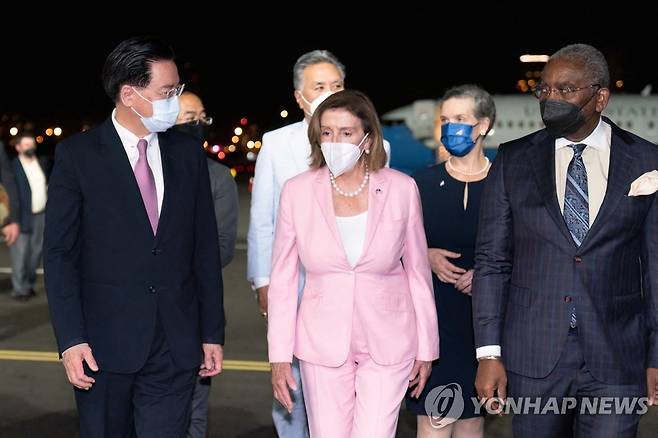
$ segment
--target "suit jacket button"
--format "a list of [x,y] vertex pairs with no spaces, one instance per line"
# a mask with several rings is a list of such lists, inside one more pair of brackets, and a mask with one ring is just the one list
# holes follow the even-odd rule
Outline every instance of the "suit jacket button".
[[578,263],[582,262],[582,258],[579,256],[575,256],[574,259],[575,262]]
[[564,297],[564,302],[568,303],[572,302],[572,297],[567,295],[567,296]]
[[159,254],[160,252],[161,251],[155,248],[153,250],[152,248],[152,253],[154,256]]
[[153,286],[148,286],[148,291],[151,293],[156,293],[156,288]]

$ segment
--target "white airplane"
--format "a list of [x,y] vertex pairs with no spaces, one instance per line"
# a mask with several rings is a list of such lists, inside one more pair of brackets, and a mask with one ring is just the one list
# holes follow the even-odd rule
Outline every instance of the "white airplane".
[[[539,108],[539,101],[530,94],[520,94],[516,95],[494,95],[497,114],[494,128],[489,133],[484,143],[485,148],[496,149],[499,144],[518,138],[543,128]],[[658,143],[658,95],[651,95],[649,86],[640,94],[612,94],[604,114],[620,127],[632,132],[641,137],[654,143]],[[437,144],[434,138],[434,116],[437,100],[431,99],[416,100],[412,104],[387,112],[381,116],[384,123],[404,122],[410,129],[415,137],[431,148],[436,148]]]

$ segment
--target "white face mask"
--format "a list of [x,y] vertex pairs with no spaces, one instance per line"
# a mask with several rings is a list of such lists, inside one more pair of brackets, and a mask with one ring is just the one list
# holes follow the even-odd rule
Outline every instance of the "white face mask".
[[363,150],[359,148],[369,134],[368,132],[357,146],[350,143],[341,143],[325,142],[321,143],[321,149],[327,165],[332,174],[336,177],[354,168],[362,154]]
[[135,88],[132,89],[143,99],[151,103],[153,108],[153,115],[150,117],[145,117],[140,114],[133,108],[131,108],[136,114],[140,116],[142,123],[149,132],[164,132],[175,124],[180,109],[179,104],[178,96],[173,96],[169,98],[151,101],[140,94]]
[[309,111],[304,110],[305,114],[311,117],[319,105],[330,96],[335,93],[331,91],[325,91],[310,102],[306,99],[300,90],[300,95],[303,101],[309,105]]

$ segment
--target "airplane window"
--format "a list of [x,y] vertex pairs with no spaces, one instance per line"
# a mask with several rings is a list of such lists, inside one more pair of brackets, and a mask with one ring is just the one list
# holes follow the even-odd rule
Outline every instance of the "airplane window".
[[531,128],[535,128],[535,122],[533,121],[529,121],[529,127]]
[[496,124],[498,128],[502,128],[503,127],[503,123],[502,121],[498,121]]
[[512,129],[514,127],[514,123],[511,119],[509,122],[508,120],[508,128]]
[[522,129],[524,127],[524,123],[521,119],[518,124],[518,127]]
[[649,129],[654,129],[655,127],[654,120],[653,122],[652,120],[648,122]]
[[632,129],[633,124],[631,120],[630,119],[627,123],[627,128]]

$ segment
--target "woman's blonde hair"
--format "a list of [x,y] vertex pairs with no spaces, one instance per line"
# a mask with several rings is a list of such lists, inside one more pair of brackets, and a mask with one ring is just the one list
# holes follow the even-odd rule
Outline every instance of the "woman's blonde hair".
[[365,161],[370,171],[377,171],[385,166],[387,159],[386,152],[383,145],[383,136],[381,126],[374,106],[369,98],[363,92],[352,90],[342,90],[330,96],[318,106],[309,123],[308,135],[311,146],[311,160],[310,167],[314,169],[320,168],[326,165],[321,149],[321,126],[320,122],[323,112],[332,109],[343,109],[351,113],[361,121],[364,133],[369,133],[368,138],[370,142],[369,154],[363,154],[361,160]]

